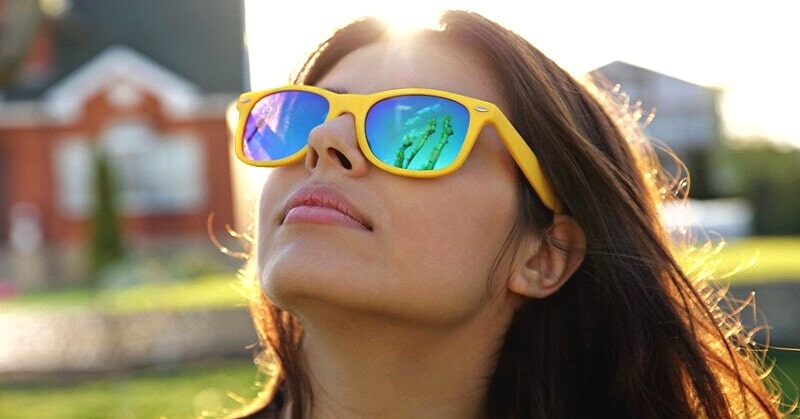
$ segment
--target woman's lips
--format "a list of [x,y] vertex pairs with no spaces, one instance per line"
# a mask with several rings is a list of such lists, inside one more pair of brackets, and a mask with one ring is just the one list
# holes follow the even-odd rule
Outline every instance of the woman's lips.
[[308,223],[330,225],[341,225],[366,230],[372,229],[369,224],[342,195],[329,188],[320,186],[303,187],[289,199],[284,211],[283,224],[302,223]]

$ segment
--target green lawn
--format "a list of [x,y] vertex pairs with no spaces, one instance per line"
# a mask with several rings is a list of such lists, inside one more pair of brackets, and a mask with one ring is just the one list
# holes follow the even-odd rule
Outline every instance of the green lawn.
[[237,289],[238,281],[234,273],[209,275],[187,280],[160,283],[156,282],[126,287],[104,289],[96,291],[85,288],[69,289],[25,294],[6,301],[0,301],[0,309],[28,309],[35,310],[44,308],[48,310],[57,309],[90,309],[111,312],[123,312],[164,309],[186,309],[204,307],[228,307],[245,304],[246,300]]
[[714,261],[719,264],[718,272],[723,273],[737,272],[730,277],[732,283],[755,283],[779,280],[800,281],[800,237],[755,237],[743,239],[733,240],[726,243]]
[[[794,351],[780,351],[773,349],[768,352],[770,358],[774,359],[776,363],[771,375],[780,382],[781,389],[783,393],[783,402],[787,405],[792,405],[800,400],[800,391],[797,386],[800,386],[800,352]],[[800,412],[792,412],[796,415],[800,415]]]
[[220,417],[228,410],[237,408],[241,404],[235,399],[248,400],[254,398],[258,390],[254,384],[258,378],[254,364],[248,360],[228,360],[205,364],[185,365],[179,368],[145,370],[124,375],[69,384],[43,383],[19,385],[0,384],[0,416],[4,419],[106,419],[125,419],[158,418],[179,419],[199,417]]

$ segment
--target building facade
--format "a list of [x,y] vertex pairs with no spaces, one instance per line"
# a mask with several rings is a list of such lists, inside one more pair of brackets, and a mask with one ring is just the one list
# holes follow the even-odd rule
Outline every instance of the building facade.
[[641,102],[642,110],[648,113],[653,112],[653,118],[646,128],[646,133],[658,141],[665,143],[677,153],[682,154],[687,151],[706,149],[714,146],[721,141],[722,129],[719,102],[721,91],[715,88],[699,85],[655,71],[620,61],[615,61],[597,69],[595,73],[603,76],[610,84],[619,85],[621,91],[629,97],[632,103]]
[[233,221],[228,132],[224,113],[233,98],[229,95],[204,95],[190,83],[130,48],[120,46],[109,48],[45,92],[41,99],[0,104],[0,235],[12,251],[38,250],[42,245],[79,246],[85,239],[94,207],[94,153],[103,153],[112,169],[116,188],[117,204],[126,238],[132,242],[167,238],[196,237],[205,233],[209,215],[214,214],[221,228]]
[[229,130],[225,114],[244,85],[242,29],[242,5],[238,2],[218,2],[214,0],[178,0],[166,3],[150,0],[123,3],[100,0],[71,0],[55,15],[37,7],[49,2],[0,0],[0,54],[2,59],[0,86],[0,283],[11,283],[23,290],[83,281],[86,276],[86,246],[95,206],[95,156],[103,155],[110,166],[125,244],[137,252],[156,255],[194,247],[211,254],[219,254],[208,233],[222,237],[234,222]]

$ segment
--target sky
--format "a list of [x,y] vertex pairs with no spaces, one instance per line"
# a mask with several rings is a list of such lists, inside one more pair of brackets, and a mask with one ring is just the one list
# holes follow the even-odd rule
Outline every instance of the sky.
[[598,1],[450,0],[405,0],[401,2],[340,0],[331,2],[302,2],[255,0],[245,0],[251,87],[257,89],[284,84],[305,54],[335,29],[353,19],[365,15],[378,15],[402,24],[407,21],[432,22],[437,10],[448,8],[471,9],[503,24],[523,36],[569,72],[578,75],[617,60],[623,61],[693,83],[722,89],[720,108],[726,135],[734,140],[759,137],[800,147],[800,112],[796,111],[800,97],[799,73],[800,27],[796,22],[795,1],[761,0],[757,2],[739,2],[700,0],[645,1],[615,0]]

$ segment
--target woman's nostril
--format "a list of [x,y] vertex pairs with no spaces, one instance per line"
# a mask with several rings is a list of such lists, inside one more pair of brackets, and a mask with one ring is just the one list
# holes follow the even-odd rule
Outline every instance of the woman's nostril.
[[309,149],[308,151],[310,162],[310,164],[312,168],[317,166],[318,161],[319,157],[316,151],[312,149]]
[[332,158],[337,158],[345,169],[349,170],[352,168],[352,164],[348,158],[342,153],[338,150],[333,148],[329,148],[328,151],[331,155]]

